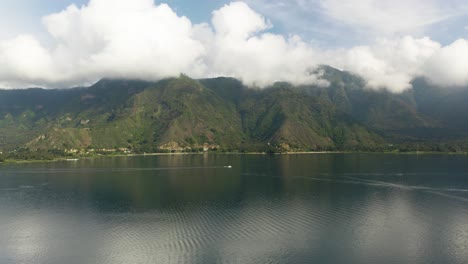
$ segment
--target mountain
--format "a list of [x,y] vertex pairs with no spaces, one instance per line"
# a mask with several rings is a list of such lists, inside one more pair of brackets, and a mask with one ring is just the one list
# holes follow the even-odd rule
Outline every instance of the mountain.
[[179,77],[154,82],[104,79],[90,87],[55,90],[36,89],[16,90],[0,90],[0,151],[9,151],[21,149],[36,150],[61,150],[69,153],[96,151],[122,151],[143,152],[212,150],[225,151],[300,151],[323,150],[386,150],[394,148],[413,149],[430,146],[430,150],[444,150],[448,146],[457,150],[464,147],[468,133],[468,122],[465,116],[468,106],[464,103],[468,97],[468,89],[445,89],[434,86],[423,79],[415,79],[414,89],[400,94],[367,89],[362,79],[350,73],[323,66],[323,78],[331,84],[326,88],[312,85],[294,86],[287,83],[277,83],[265,89],[248,88],[236,79],[222,78],[195,80],[183,75]]

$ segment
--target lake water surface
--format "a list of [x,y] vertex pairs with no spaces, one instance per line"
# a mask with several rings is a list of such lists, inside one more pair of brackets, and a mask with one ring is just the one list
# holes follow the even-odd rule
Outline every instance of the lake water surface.
[[436,263],[468,263],[468,156],[459,155],[314,154],[299,155],[186,155],[102,158],[69,162],[0,165],[0,263],[76,264],[95,263],[103,264],[160,263],[391,263],[399,264]]

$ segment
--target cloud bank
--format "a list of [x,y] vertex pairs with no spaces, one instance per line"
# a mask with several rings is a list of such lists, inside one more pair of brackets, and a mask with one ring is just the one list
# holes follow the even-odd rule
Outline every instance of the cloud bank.
[[[87,5],[80,7],[72,5],[61,12],[45,16],[42,21],[51,38],[51,45],[45,45],[32,35],[21,35],[9,40],[0,41],[0,84],[6,87],[27,87],[31,86],[60,87],[88,84],[102,78],[132,78],[155,80],[184,73],[196,78],[222,76],[229,76],[238,78],[248,85],[264,87],[278,81],[286,81],[295,84],[308,84],[327,85],[315,71],[318,65],[325,64],[361,75],[368,82],[368,87],[378,89],[384,88],[397,92],[411,88],[411,80],[418,76],[425,76],[437,84],[445,86],[468,86],[468,42],[462,38],[445,47],[429,38],[416,38],[409,36],[390,39],[384,38],[376,40],[373,44],[345,49],[324,49],[304,41],[297,35],[286,36],[270,33],[273,23],[243,2],[233,2],[213,12],[211,23],[193,24],[188,18],[178,15],[167,4],[155,4],[153,0],[91,0]],[[340,17],[340,9],[330,0],[329,12]]]

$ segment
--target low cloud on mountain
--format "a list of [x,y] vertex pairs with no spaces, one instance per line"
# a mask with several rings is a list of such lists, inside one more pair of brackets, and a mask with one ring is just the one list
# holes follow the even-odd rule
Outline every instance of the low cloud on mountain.
[[[444,86],[468,86],[468,42],[462,38],[445,46],[427,37],[418,38],[413,36],[379,38],[371,44],[347,48],[324,48],[302,39],[297,35],[284,36],[272,32],[273,23],[243,2],[233,2],[213,12],[211,23],[194,24],[186,17],[180,16],[167,4],[156,4],[151,0],[93,0],[81,7],[71,5],[61,12],[44,16],[43,23],[52,40],[48,43],[41,43],[35,35],[21,35],[12,39],[0,41],[0,84],[4,87],[27,87],[31,86],[60,87],[88,84],[104,77],[113,78],[135,78],[153,80],[174,76],[184,73],[194,78],[228,76],[239,78],[249,85],[263,87],[278,81],[286,81],[295,84],[310,84],[327,85],[320,78],[320,72],[315,70],[318,65],[325,64],[361,75],[368,82],[368,86],[376,89],[385,88],[397,92],[411,88],[411,80],[419,76],[425,76],[435,83]],[[327,11],[336,15],[340,12],[330,5]]]

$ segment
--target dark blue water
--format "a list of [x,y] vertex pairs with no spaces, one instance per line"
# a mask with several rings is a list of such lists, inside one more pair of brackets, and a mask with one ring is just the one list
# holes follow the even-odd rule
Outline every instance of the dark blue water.
[[61,264],[68,263],[339,263],[468,263],[468,157],[455,155],[318,154],[310,155],[193,155],[108,158],[53,163],[0,165],[0,264],[27,263]]

